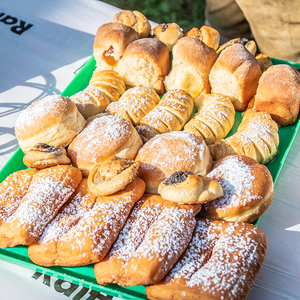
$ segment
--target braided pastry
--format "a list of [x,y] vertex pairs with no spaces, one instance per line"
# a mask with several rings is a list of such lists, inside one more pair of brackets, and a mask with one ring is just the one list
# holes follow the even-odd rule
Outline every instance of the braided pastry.
[[160,98],[154,89],[143,86],[137,86],[128,90],[120,97],[119,101],[110,103],[105,110],[112,115],[118,116],[123,118],[129,121],[135,126],[139,125],[142,118],[152,110],[159,102]]
[[195,100],[195,105],[198,111],[192,119],[185,125],[184,130],[195,134],[203,137],[207,145],[213,144],[218,140],[226,137],[233,125],[235,120],[235,110],[233,105],[230,100],[230,96],[225,96],[221,94],[207,94],[199,96]]
[[151,138],[158,134],[174,131],[180,131],[189,119],[192,113],[194,106],[194,102],[192,96],[187,92],[183,90],[179,89],[175,89],[167,92],[162,98],[158,105],[141,120],[140,125],[136,127],[136,128],[142,139],[145,142]]
[[269,162],[276,154],[279,143],[278,126],[268,113],[257,111],[253,109],[248,109],[245,113],[241,123],[236,133],[228,138],[219,140],[215,144],[210,146],[211,153],[215,160],[218,160],[225,156],[234,154],[245,155],[254,159],[258,162],[264,164]]
[[117,72],[109,70],[102,71],[96,71],[92,76],[89,83],[88,87],[70,97],[77,107],[79,111],[86,119],[91,116],[96,114],[103,113],[110,102],[118,101],[121,96],[125,91],[126,87],[123,79]]

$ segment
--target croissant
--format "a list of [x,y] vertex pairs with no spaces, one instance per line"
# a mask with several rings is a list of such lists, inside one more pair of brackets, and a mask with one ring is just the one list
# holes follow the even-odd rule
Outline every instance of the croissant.
[[210,146],[210,150],[212,155],[215,160],[218,160],[224,156],[236,154],[249,156],[262,164],[267,163],[276,155],[279,143],[278,126],[276,122],[271,118],[270,114],[264,112],[260,112],[253,109],[247,109],[236,133],[228,138],[219,140],[215,144]]
[[142,139],[144,143],[151,138],[158,134],[164,133],[172,131],[180,131],[184,126],[189,119],[192,113],[194,106],[194,102],[192,96],[187,92],[183,90],[179,89],[173,89],[175,90],[168,91],[162,98],[158,105],[143,118],[140,123],[136,128]]
[[231,129],[234,123],[235,119],[235,110],[229,96],[225,96],[221,94],[207,94],[199,96],[195,100],[195,105],[198,111],[192,119],[184,126],[184,130],[195,134],[202,137],[205,141],[207,145],[214,144],[217,140],[225,138]]
[[142,118],[152,110],[159,102],[160,98],[154,89],[143,86],[137,86],[127,90],[120,98],[119,101],[110,103],[105,110],[112,115],[122,117],[130,122],[135,126],[139,125]]
[[69,98],[74,102],[78,109],[85,119],[91,116],[104,112],[109,103],[113,102],[118,101],[121,96],[125,91],[126,89],[124,81],[120,75],[117,72],[109,70],[105,70],[101,71],[96,71],[92,76],[90,80],[89,84],[84,90],[77,93]]

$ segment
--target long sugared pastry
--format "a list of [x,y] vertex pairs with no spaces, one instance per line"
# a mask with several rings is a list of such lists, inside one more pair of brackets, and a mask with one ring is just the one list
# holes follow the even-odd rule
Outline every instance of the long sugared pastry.
[[259,228],[251,224],[220,221],[214,221],[207,219],[197,219],[196,227],[192,239],[185,252],[166,277],[161,282],[146,287],[147,298],[151,300],[176,300],[187,299],[191,300],[202,299],[206,299],[217,300],[221,299],[242,300],[246,298],[252,287],[255,279],[262,266],[265,257],[267,246],[267,241],[264,232]]
[[126,286],[145,285],[154,283],[162,279],[183,252],[191,237],[195,224],[195,215],[201,208],[201,204],[191,205],[179,205],[175,203],[164,200],[159,196],[155,195],[145,194],[142,198],[135,206],[112,248],[107,256],[100,262],[96,264],[94,268],[96,278],[99,284],[103,284],[116,283],[122,286]]
[[41,170],[34,175],[26,194],[22,199],[19,206],[15,211],[0,227],[0,248],[13,247],[17,245],[28,245],[41,235],[46,226],[56,215],[60,208],[70,197],[82,179],[82,175],[80,170],[74,167],[67,165],[62,165]]

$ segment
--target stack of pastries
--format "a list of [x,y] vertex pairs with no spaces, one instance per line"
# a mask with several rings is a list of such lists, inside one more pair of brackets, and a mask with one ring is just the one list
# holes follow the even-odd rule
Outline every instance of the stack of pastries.
[[[97,282],[102,285],[114,283],[123,286],[146,285],[147,298],[154,299],[246,299],[264,260],[267,246],[266,235],[253,222],[261,216],[271,204],[274,192],[273,179],[266,165],[276,156],[279,144],[279,128],[297,122],[300,104],[300,75],[294,68],[287,65],[273,66],[268,55],[257,54],[255,42],[240,38],[219,46],[220,36],[216,30],[206,26],[184,33],[177,23],[160,24],[152,29],[147,18],[141,12],[124,10],[118,13],[111,22],[100,26],[96,34],[93,48],[96,67],[86,88],[68,97],[56,95],[43,98],[25,109],[16,120],[15,134],[24,153],[23,162],[29,169],[15,172],[0,184],[0,248],[28,245],[29,258],[36,264],[43,266],[67,266],[72,267],[93,264]],[[243,117],[237,129],[237,115]]]

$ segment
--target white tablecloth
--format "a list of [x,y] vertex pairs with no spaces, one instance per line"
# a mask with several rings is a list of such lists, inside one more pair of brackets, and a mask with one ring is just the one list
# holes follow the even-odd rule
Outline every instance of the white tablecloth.
[[[93,40],[98,27],[102,24],[110,21],[119,9],[95,0],[53,0],[33,1],[10,0],[0,2],[0,123],[0,168],[2,168],[18,147],[17,141],[14,135],[14,124],[19,113],[31,103],[49,94],[60,94],[74,77],[76,72],[92,54]],[[300,132],[296,138],[275,186],[275,193],[273,201],[270,207],[260,220],[259,227],[263,229],[268,239],[268,249],[266,259],[248,298],[252,300],[265,300],[300,299],[300,158],[298,154],[300,147]],[[31,300],[36,299],[65,299],[86,300],[111,298],[101,294],[36,272],[10,263],[0,261],[0,300],[13,299]]]

